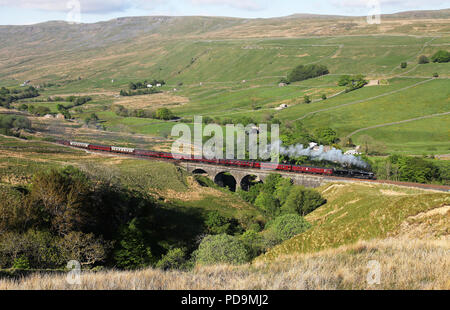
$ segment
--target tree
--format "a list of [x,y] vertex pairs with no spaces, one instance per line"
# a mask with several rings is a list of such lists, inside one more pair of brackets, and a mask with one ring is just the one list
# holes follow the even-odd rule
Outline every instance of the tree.
[[402,69],[407,68],[407,62],[403,62],[402,61],[401,66]]
[[327,99],[327,95],[326,94],[322,94],[321,98],[323,99],[321,100],[326,100]]
[[205,237],[200,244],[196,254],[196,262],[201,265],[224,264],[242,264],[248,262],[250,258],[250,253],[242,241],[235,237],[224,234],[218,235],[210,235]]
[[136,219],[133,219],[127,226],[123,228],[120,234],[120,238],[119,245],[114,254],[114,258],[118,267],[125,269],[136,269],[148,266],[153,262],[153,258],[150,247],[146,245],[142,231],[138,228]]
[[312,102],[311,101],[310,96],[306,95],[304,97],[304,103],[308,104]]
[[338,139],[337,134],[332,128],[328,127],[323,127],[315,130],[315,136],[317,141],[321,144],[327,145],[331,145],[336,142],[337,142]]
[[431,61],[437,63],[445,63],[450,61],[450,52],[448,51],[441,50],[437,52],[431,57]]
[[173,118],[174,117],[172,112],[169,109],[165,108],[160,108],[156,110],[156,114],[155,114],[157,119],[165,120],[169,120]]
[[281,178],[276,185],[276,188],[274,194],[275,198],[278,199],[280,205],[282,205],[285,203],[293,185],[292,180],[288,178]]
[[231,234],[234,233],[237,228],[238,224],[235,220],[222,216],[219,212],[215,211],[213,211],[208,213],[207,218],[205,222],[209,234],[218,234],[227,233]]
[[267,193],[272,194],[275,192],[276,188],[277,185],[280,180],[282,180],[282,176],[279,174],[275,173],[271,173],[265,180],[262,190],[263,191]]
[[261,212],[266,216],[270,218],[272,218],[278,215],[280,210],[279,211],[279,206],[278,199],[274,198],[272,194],[264,191],[262,191],[258,196],[255,201],[255,206],[258,207]]
[[428,58],[429,57],[424,56],[426,55],[421,55],[418,60],[418,63],[421,64],[426,64],[430,62]]
[[43,116],[51,113],[51,112],[50,108],[42,106],[38,106],[34,111],[34,114],[38,116]]
[[88,234],[72,231],[66,235],[58,242],[58,246],[61,252],[62,262],[67,262],[71,260],[77,260],[82,266],[92,266],[105,260],[110,244],[104,241],[101,237],[96,237],[93,233]]
[[293,186],[287,198],[285,203],[281,207],[282,212],[286,213],[290,213],[297,214],[304,216],[308,214],[317,208],[325,203],[327,201],[316,191],[311,189],[307,189],[301,186]]

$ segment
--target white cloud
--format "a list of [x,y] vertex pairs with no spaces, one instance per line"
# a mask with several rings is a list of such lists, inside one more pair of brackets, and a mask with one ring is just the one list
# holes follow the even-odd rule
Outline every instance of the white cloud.
[[121,12],[133,7],[143,7],[141,6],[149,7],[153,4],[159,3],[161,0],[140,0],[138,1],[126,0],[61,0],[0,0],[0,6],[17,7],[27,9],[38,9],[46,11],[59,12],[67,12],[69,9],[68,3],[79,2],[82,13],[100,13]]
[[256,10],[260,10],[264,9],[262,6],[253,0],[191,0],[191,2],[197,5],[223,5],[238,9],[251,10],[255,11]]
[[420,6],[434,4],[441,4],[443,0],[429,0],[425,1],[421,0],[331,0],[332,4],[338,7],[345,8],[366,8],[378,2],[382,6],[397,6],[411,8],[409,9],[419,8]]

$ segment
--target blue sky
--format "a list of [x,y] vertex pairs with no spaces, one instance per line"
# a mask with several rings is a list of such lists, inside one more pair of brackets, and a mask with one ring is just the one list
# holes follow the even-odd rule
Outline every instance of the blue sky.
[[380,2],[381,13],[392,13],[411,10],[430,10],[450,8],[450,0],[318,0],[212,0],[0,0],[0,24],[5,25],[30,24],[53,20],[67,20],[76,13],[76,8],[79,3],[81,10],[80,21],[87,23],[112,19],[117,17],[130,16],[161,15],[173,15],[180,16],[191,15],[224,16],[255,18],[261,18],[285,16],[297,13],[352,15],[364,16],[369,14],[371,3]]

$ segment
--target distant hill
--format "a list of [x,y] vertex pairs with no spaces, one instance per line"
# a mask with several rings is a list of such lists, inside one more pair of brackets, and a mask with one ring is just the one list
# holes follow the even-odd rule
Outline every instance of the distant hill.
[[[202,48],[196,43],[202,41],[209,42],[265,38],[301,38],[335,36],[380,35],[433,35],[446,36],[450,28],[450,10],[408,12],[384,15],[381,25],[369,25],[365,17],[351,17],[305,14],[297,14],[285,17],[262,19],[251,19],[220,17],[203,17],[199,16],[181,17],[157,16],[119,18],[108,21],[89,24],[71,24],[61,21],[54,21],[32,25],[20,26],[0,26],[0,80],[20,80],[25,79],[47,81],[66,79],[76,79],[81,76],[98,76],[100,72],[107,77],[139,71],[145,67],[151,67],[153,72],[166,65],[168,58],[162,56],[171,54],[170,63],[177,62],[189,63],[189,61],[199,62],[198,57],[206,58],[209,49]],[[176,71],[170,72],[170,76],[192,69],[187,65],[180,65]],[[217,43],[214,49],[219,49],[221,44]]]

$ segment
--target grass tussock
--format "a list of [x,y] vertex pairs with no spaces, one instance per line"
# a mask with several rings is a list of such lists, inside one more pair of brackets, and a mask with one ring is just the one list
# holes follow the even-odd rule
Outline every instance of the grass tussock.
[[[68,289],[103,290],[129,289],[134,290],[161,290],[190,289],[194,290],[217,289],[227,290],[234,289],[250,289],[254,290],[265,289],[273,290],[282,289],[444,289],[450,289],[450,280],[444,271],[450,269],[450,240],[425,240],[395,239],[390,239],[359,242],[353,245],[311,254],[302,254],[279,257],[276,261],[267,263],[259,262],[252,265],[236,266],[227,266],[197,267],[192,271],[165,271],[153,269],[125,272],[114,271],[82,274],[80,285],[69,285],[66,281],[66,275],[36,275],[16,280],[0,279],[0,290],[21,289],[41,289],[64,290]],[[368,284],[367,277],[369,270],[368,262],[373,260],[379,261],[380,267],[380,284]]]

